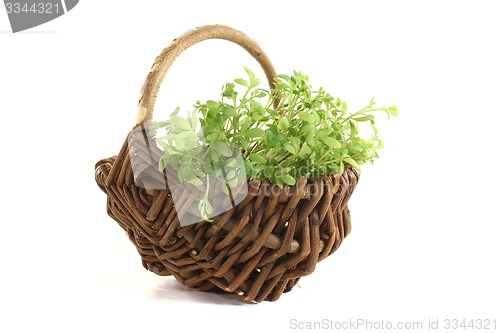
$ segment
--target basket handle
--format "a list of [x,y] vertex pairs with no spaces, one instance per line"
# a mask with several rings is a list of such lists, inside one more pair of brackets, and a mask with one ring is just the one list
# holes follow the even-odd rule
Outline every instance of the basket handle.
[[168,70],[178,56],[189,47],[202,41],[210,39],[221,39],[233,42],[241,46],[255,58],[265,72],[270,87],[274,88],[274,79],[276,76],[276,72],[270,60],[257,43],[242,32],[226,26],[220,25],[207,25],[189,31],[177,38],[167,47],[166,47],[156,59],[143,85],[138,106],[137,124],[141,124],[152,119],[155,103],[160,86]]

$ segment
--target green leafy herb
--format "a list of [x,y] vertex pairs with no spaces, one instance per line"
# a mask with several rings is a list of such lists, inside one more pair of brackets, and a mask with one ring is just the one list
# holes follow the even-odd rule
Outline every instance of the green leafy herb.
[[[178,172],[178,180],[201,186],[204,176],[209,183],[208,177],[217,167],[226,170],[226,174],[219,173],[217,177],[223,184],[224,192],[237,185],[242,178],[267,180],[281,186],[295,184],[298,177],[317,177],[334,172],[343,173],[346,164],[357,169],[366,162],[372,162],[378,157],[377,150],[383,146],[375,125],[375,113],[384,112],[388,117],[397,116],[397,106],[376,107],[373,98],[367,106],[353,113],[348,113],[347,103],[339,98],[335,98],[321,88],[313,90],[306,75],[296,70],[292,76],[280,75],[275,79],[275,88],[270,91],[258,88],[260,81],[249,68],[245,68],[248,78],[240,78],[223,85],[220,101],[197,102],[186,118],[181,117],[177,108],[168,121],[150,123],[150,131],[164,151],[159,163],[161,171],[169,165]],[[207,189],[205,196],[199,201],[199,209],[203,218],[207,220],[212,211]],[[245,172],[235,164],[234,158],[239,152],[243,154]],[[367,125],[372,134],[365,138],[360,134]]]

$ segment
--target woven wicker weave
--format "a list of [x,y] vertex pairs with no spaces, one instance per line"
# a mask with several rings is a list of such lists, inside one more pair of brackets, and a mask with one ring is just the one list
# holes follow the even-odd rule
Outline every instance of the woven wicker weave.
[[[168,186],[160,190],[145,189],[141,184],[148,182],[163,181],[167,174],[153,167],[162,154],[148,135],[145,123],[152,118],[154,104],[161,83],[170,65],[188,47],[206,39],[217,38],[234,42],[246,49],[261,65],[271,86],[276,73],[268,58],[256,43],[241,32],[224,26],[214,25],[195,29],[174,40],[157,58],[144,84],[139,105],[138,123],[129,134],[118,155],[98,162],[96,166],[96,180],[99,186],[108,196],[107,205],[108,213],[125,230],[141,256],[143,267],[161,276],[172,275],[180,282],[188,287],[203,291],[222,291],[234,293],[247,301],[277,300],[283,293],[291,290],[301,277],[313,272],[317,263],[334,252],[351,230],[350,216],[347,204],[359,178],[359,173],[348,166],[342,175],[334,174],[315,179],[300,178],[295,186],[286,186],[282,189],[271,183],[251,180],[247,197],[234,208],[216,217],[213,223],[203,221],[184,227],[180,226],[175,209],[182,209],[182,204],[176,203],[175,207]],[[132,166],[143,165],[140,175],[134,174]],[[143,148],[148,154],[140,153]],[[189,204],[189,197],[184,203]]]

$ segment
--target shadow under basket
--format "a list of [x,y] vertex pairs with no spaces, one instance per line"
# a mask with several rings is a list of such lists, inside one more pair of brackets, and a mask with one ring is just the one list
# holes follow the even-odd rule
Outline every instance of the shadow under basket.
[[[259,61],[271,82],[275,73],[267,58],[254,42],[240,32],[224,26],[206,26],[192,31],[180,37],[158,57],[144,85],[139,106],[138,125],[131,131],[118,155],[98,162],[95,171],[96,180],[99,186],[107,195],[107,212],[124,229],[141,256],[144,268],[162,276],[173,276],[185,286],[202,291],[222,291],[237,294],[242,300],[260,302],[265,300],[274,301],[294,287],[300,278],[313,272],[317,263],[335,252],[352,228],[347,203],[358,182],[359,174],[355,169],[347,167],[342,175],[333,174],[313,179],[299,178],[295,186],[286,186],[281,189],[265,181],[251,180],[246,198],[236,206],[214,218],[214,222],[203,221],[183,227],[179,223],[176,210],[182,208],[174,204],[168,185],[161,189],[146,189],[143,185],[144,181],[162,181],[167,185],[166,174],[153,167],[162,154],[158,148],[148,146],[149,154],[142,154],[131,150],[146,146],[149,141],[154,142],[154,138],[149,137],[144,125],[151,117],[155,97],[166,71],[177,55],[172,56],[172,50],[180,49],[178,44],[187,39],[189,45],[184,45],[178,53],[191,45],[208,38],[220,38],[232,41],[243,46]],[[137,169],[133,166],[146,165],[141,171],[141,181],[138,186]],[[144,135],[134,135],[139,129]],[[150,88],[153,79],[155,87]],[[169,55],[174,59],[167,61]]]

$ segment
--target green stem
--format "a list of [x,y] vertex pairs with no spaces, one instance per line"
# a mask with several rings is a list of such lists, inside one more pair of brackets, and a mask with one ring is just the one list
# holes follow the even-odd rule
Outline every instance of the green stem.
[[367,114],[373,112],[383,111],[387,113],[387,109],[385,108],[379,108],[369,109],[365,108],[352,114],[348,117],[344,119],[341,123],[342,124],[346,123],[348,120],[352,120],[355,117],[360,115]]
[[315,163],[312,165],[317,165],[317,166],[321,165],[332,164],[342,161],[342,159],[334,159],[336,160],[324,161],[320,163],[319,164],[320,160],[319,160]]
[[320,162],[327,156],[336,148],[334,147],[330,147],[318,160],[317,162]]

